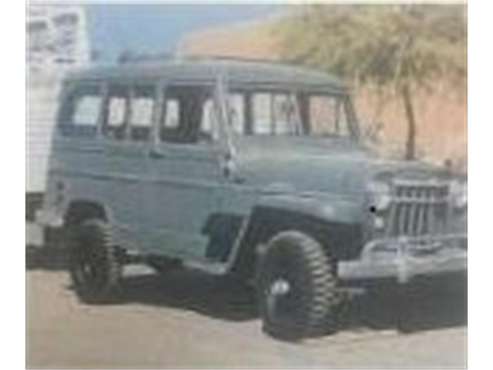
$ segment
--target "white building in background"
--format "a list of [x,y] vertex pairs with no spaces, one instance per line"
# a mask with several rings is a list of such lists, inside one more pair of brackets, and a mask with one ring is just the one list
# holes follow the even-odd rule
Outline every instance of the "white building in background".
[[29,69],[33,69],[51,67],[57,69],[72,68],[78,66],[82,66],[88,63],[90,58],[90,52],[87,31],[85,10],[83,6],[67,5],[32,5],[28,7],[27,28],[28,46],[27,54]]
[[62,78],[68,71],[86,66],[90,63],[90,50],[85,9],[83,5],[40,5],[28,6],[26,30],[27,36],[27,111],[26,134],[26,217],[28,221],[32,220],[35,210],[41,201],[44,188],[50,148],[51,135],[54,127],[57,108],[57,98],[60,90]]

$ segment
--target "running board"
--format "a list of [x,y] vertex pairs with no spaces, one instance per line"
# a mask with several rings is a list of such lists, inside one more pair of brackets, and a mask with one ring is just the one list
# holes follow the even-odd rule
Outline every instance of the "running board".
[[224,275],[228,273],[230,269],[230,264],[227,262],[217,262],[203,261],[192,260],[188,261],[183,261],[183,265],[184,267],[204,272],[209,274],[216,275]]

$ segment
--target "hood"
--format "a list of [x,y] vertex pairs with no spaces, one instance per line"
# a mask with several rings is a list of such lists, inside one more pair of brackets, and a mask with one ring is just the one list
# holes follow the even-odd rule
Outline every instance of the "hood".
[[416,179],[427,178],[431,176],[442,176],[440,169],[424,163],[413,161],[399,161],[383,159],[354,141],[339,139],[327,139],[291,137],[287,138],[267,136],[246,138],[237,143],[238,170],[249,185],[259,187],[269,191],[304,192],[326,192],[343,195],[361,195],[365,192],[367,182],[376,176],[394,175]]

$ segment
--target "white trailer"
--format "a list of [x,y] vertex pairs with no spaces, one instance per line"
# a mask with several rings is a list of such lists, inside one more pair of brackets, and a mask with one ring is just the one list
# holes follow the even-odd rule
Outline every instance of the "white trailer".
[[34,223],[36,210],[41,206],[45,185],[50,149],[51,138],[56,119],[58,105],[57,101],[63,77],[68,71],[88,65],[90,58],[89,44],[87,35],[85,9],[79,5],[29,5],[28,10],[27,25],[27,111],[26,134],[26,245],[43,245],[43,231]]

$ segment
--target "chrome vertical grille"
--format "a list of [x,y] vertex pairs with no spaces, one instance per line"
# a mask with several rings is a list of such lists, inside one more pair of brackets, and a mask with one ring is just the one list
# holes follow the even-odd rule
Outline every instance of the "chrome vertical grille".
[[389,213],[389,218],[386,232],[388,236],[399,236],[403,235],[414,236],[436,234],[442,232],[446,222],[448,210],[448,203],[449,187],[447,183],[441,182],[416,182],[399,180],[394,182],[393,195],[393,201]]

